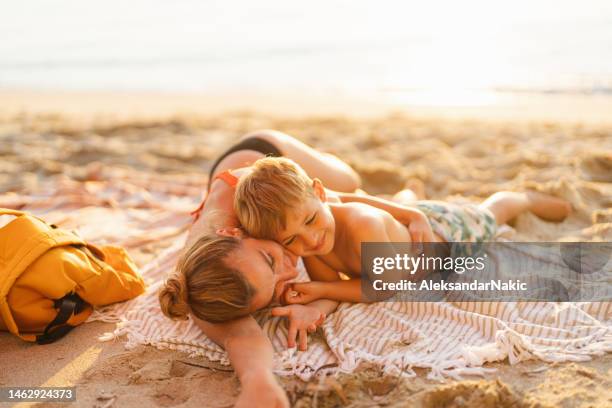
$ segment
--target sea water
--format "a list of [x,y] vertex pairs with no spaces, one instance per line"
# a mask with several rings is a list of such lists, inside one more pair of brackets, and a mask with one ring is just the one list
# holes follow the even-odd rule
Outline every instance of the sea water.
[[612,0],[568,1],[561,0],[361,1],[311,0],[307,2],[278,1],[142,0],[119,1],[21,0],[3,2],[0,14],[0,88],[56,89],[69,90],[214,92],[233,91],[291,91],[297,95],[315,92],[376,92],[380,95],[399,93],[424,101],[464,102],[472,96],[484,93],[525,93],[600,95],[612,94]]

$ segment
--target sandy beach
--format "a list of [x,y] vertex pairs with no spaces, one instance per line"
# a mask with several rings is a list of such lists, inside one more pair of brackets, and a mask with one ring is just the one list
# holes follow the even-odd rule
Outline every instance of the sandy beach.
[[[153,98],[149,95],[0,92],[0,199],[7,203],[14,193],[35,194],[47,180],[61,176],[86,181],[99,165],[165,178],[175,177],[206,188],[208,170],[217,156],[241,135],[257,129],[270,128],[284,131],[323,151],[337,155],[356,169],[367,192],[385,197],[407,186],[423,186],[427,199],[479,201],[496,191],[533,189],[569,199],[575,211],[561,224],[548,223],[530,214],[519,216],[508,234],[516,241],[612,241],[612,105],[606,99],[588,102],[573,99],[573,112],[561,99],[554,104],[541,103],[536,110],[514,104],[514,110],[478,110],[427,109],[403,111],[394,106],[346,100],[323,106],[314,101],[288,107],[285,97],[272,98],[268,105],[258,106],[254,97],[246,102],[193,95]],[[113,330],[115,324],[94,322],[83,325],[55,344],[40,346],[25,343],[6,333],[0,333],[0,386],[77,386],[77,407],[231,407],[240,386],[232,371],[200,358],[191,358],[175,351],[143,347],[125,351],[121,339],[99,343],[98,336]],[[482,378],[436,382],[427,379],[425,369],[414,379],[382,378],[376,370],[366,367],[354,374],[345,374],[317,383],[305,383],[293,378],[280,379],[295,407],[374,406],[466,407],[612,407],[612,357],[608,354],[589,361],[549,364],[535,360],[512,366],[506,362],[486,365],[498,370]],[[131,253],[141,266],[170,244],[171,239],[146,245]]]

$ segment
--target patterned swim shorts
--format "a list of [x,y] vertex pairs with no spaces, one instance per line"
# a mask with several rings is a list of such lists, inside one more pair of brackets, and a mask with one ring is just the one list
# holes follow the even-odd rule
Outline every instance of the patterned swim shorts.
[[473,204],[456,204],[438,201],[418,201],[415,206],[426,214],[434,232],[443,238],[446,242],[474,242],[479,243],[493,240],[497,230],[497,226],[495,218],[489,210],[481,208],[477,205]]

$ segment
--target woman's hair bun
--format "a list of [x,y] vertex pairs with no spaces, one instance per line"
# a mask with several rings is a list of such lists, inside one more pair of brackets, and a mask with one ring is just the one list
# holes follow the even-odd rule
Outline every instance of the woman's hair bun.
[[159,301],[163,314],[170,318],[177,320],[186,320],[189,312],[189,306],[187,302],[187,289],[184,280],[178,277],[169,277],[159,292]]

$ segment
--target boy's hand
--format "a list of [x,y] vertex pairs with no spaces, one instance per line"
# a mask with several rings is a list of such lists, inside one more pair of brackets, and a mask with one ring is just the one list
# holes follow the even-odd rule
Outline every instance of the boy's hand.
[[414,213],[411,220],[408,224],[408,229],[411,236],[412,242],[420,243],[423,242],[434,242],[433,231],[430,224],[428,218],[421,212],[419,211]]
[[295,347],[296,336],[299,337],[299,350],[304,351],[307,349],[307,334],[316,331],[318,326],[322,325],[326,317],[324,313],[314,307],[302,305],[287,305],[289,306],[276,307],[271,310],[272,316],[284,316],[288,318],[289,326],[288,330],[287,345],[289,349]]
[[324,297],[322,285],[323,282],[305,282],[303,283],[293,283],[290,287],[284,294],[282,300],[287,304],[307,304],[311,302]]

